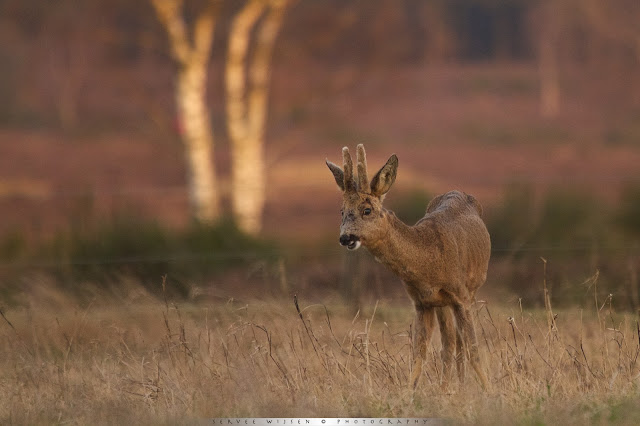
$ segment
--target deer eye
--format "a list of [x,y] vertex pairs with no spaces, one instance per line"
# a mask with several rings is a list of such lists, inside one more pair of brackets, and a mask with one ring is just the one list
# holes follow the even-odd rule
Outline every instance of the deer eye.
[[370,215],[372,211],[371,208],[366,208],[363,210],[363,214],[366,215]]

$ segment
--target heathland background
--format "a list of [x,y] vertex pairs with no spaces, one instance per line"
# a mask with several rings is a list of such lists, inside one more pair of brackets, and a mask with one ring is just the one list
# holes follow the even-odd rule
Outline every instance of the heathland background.
[[[266,194],[263,232],[249,237],[236,228],[231,217],[206,225],[191,220],[181,125],[176,118],[173,80],[176,70],[164,31],[149,2],[0,0],[0,323],[2,362],[0,418],[5,422],[119,422],[127,418],[165,422],[210,416],[441,416],[463,421],[546,423],[558,417],[570,422],[637,422],[640,283],[640,9],[635,1],[510,1],[296,1],[289,6],[274,47],[265,138]],[[399,281],[363,253],[345,253],[337,244],[340,195],[323,160],[340,161],[340,147],[365,143],[371,169],[380,166],[392,152],[400,158],[399,176],[385,203],[408,223],[420,218],[431,196],[455,188],[474,194],[483,204],[494,247],[488,279],[475,312],[482,331],[484,363],[493,384],[486,395],[470,376],[467,388],[441,391],[436,361],[416,395],[406,390],[410,351],[411,307]],[[222,208],[230,213],[230,140],[225,123],[224,73],[229,29],[242,2],[223,2],[212,48],[207,90]],[[206,1],[186,1],[185,16],[192,23]],[[545,304],[544,284],[551,297]]]

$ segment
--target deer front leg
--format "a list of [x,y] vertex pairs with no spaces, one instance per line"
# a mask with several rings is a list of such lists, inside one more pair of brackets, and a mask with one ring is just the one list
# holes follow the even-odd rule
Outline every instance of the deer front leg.
[[433,329],[435,325],[435,315],[434,308],[427,308],[416,306],[415,329],[413,336],[413,354],[414,360],[410,383],[412,389],[416,388],[420,379],[422,372],[423,363],[426,357],[426,347],[433,333]]
[[482,387],[486,390],[488,384],[486,376],[481,368],[476,335],[472,317],[469,309],[460,304],[454,306],[454,311],[458,325],[463,337],[464,345],[465,350],[468,354],[471,366],[473,367],[481,383]]

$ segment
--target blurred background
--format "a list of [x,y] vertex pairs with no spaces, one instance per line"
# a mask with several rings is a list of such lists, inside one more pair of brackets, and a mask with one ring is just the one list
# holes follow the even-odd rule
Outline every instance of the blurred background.
[[489,278],[479,296],[495,303],[521,300],[524,305],[542,306],[541,285],[545,279],[557,304],[594,304],[594,291],[621,309],[638,309],[640,302],[640,7],[638,0],[244,0],[141,0],[136,2],[117,0],[0,0],[0,305],[24,304],[25,295],[57,289],[85,301],[105,293],[128,299],[161,296],[163,286],[174,295],[196,301],[302,294],[356,305],[381,298],[406,303],[403,286],[364,252],[347,253],[337,245],[341,196],[323,161],[341,162],[341,147],[365,143],[370,169],[378,169],[393,152],[400,158],[399,176],[385,203],[409,224],[421,217],[431,196],[456,188],[475,195],[483,204],[494,247]]

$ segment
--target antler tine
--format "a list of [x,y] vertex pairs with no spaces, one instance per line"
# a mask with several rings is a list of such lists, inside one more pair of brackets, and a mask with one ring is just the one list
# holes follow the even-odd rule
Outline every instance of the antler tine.
[[356,189],[356,185],[354,180],[353,169],[353,163],[349,151],[348,147],[343,147],[342,152],[343,156],[343,160],[344,178],[345,191],[353,190],[354,192]]
[[369,181],[367,175],[367,170],[366,155],[365,150],[363,144],[359,144],[357,147],[357,161],[358,183],[358,187],[361,192],[369,192]]

